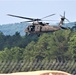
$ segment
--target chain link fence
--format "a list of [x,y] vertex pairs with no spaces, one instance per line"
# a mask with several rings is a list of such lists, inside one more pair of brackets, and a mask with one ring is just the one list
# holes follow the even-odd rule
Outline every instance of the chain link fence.
[[64,71],[70,73],[74,75],[76,75],[76,62],[74,61],[64,61],[66,62],[60,61],[62,62],[57,61],[53,60],[55,61],[50,60],[52,61],[35,61],[37,60],[33,61],[27,61],[24,60],[20,61],[0,61],[0,73],[8,73],[19,72],[23,72],[27,71],[25,72],[30,71],[43,70],[57,70]]

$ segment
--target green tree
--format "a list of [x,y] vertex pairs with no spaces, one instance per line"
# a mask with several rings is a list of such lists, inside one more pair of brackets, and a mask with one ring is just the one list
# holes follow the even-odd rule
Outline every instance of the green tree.
[[[50,45],[52,45],[53,49],[52,47],[52,53],[55,57],[57,59],[61,61],[64,60],[62,61],[66,60],[70,60],[70,56],[67,55],[69,55],[68,48],[68,44],[69,36],[71,32],[70,30],[62,30],[55,32],[53,35],[53,37],[51,41]],[[52,43],[53,44],[51,44],[51,43]],[[50,47],[51,47],[52,46],[50,46]]]
[[14,59],[13,58],[11,52],[8,48],[6,48],[2,51],[0,51],[0,60],[4,60],[5,61]]
[[12,49],[10,50],[13,58],[13,60],[19,60],[17,61],[22,60],[23,60],[23,55],[24,49],[23,48],[15,47],[14,48],[10,48]]
[[24,59],[29,60],[30,60],[30,61],[35,59],[36,53],[35,46],[35,42],[33,41],[27,45],[24,51],[23,55]]
[[36,50],[38,53],[37,57],[40,59],[40,58],[44,59],[48,59],[48,60],[52,59],[61,60],[59,61],[63,60],[67,60],[68,59],[69,61],[70,57],[67,55],[69,55],[68,48],[68,41],[70,33],[70,30],[66,30],[66,31],[61,30],[56,32],[48,34],[43,34],[39,39],[36,45],[34,46],[36,46]]
[[0,33],[0,50],[2,50],[4,46],[5,45],[3,45],[5,41],[5,37],[3,33],[1,31]]
[[76,31],[74,32],[73,32],[70,38],[69,45],[69,52],[71,53],[72,59],[76,60]]
[[10,49],[6,48],[2,51],[0,51],[0,60],[8,61],[8,60],[12,61],[10,60],[20,61],[18,60],[23,60],[23,55],[24,49],[17,47],[15,47]]

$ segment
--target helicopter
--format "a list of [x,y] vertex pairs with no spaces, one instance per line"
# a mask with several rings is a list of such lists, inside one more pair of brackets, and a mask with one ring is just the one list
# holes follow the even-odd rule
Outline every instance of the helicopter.
[[30,20],[25,22],[32,22],[32,24],[31,24],[25,29],[26,35],[35,34],[41,35],[39,34],[44,33],[53,32],[63,29],[65,30],[69,28],[67,28],[62,26],[65,19],[69,22],[70,21],[66,18],[65,17],[65,11],[63,16],[61,15],[60,14],[61,18],[61,19],[58,25],[57,26],[53,25],[52,26],[48,23],[44,23],[40,21],[43,21],[43,19],[54,15],[56,14],[52,14],[44,17],[40,19],[37,18],[37,19],[25,17],[19,16],[8,14],[6,15],[10,16],[24,19],[26,19]]

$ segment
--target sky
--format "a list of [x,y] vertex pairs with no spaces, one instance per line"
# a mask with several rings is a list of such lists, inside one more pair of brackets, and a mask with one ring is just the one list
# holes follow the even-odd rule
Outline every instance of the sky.
[[18,18],[7,16],[7,14],[10,14],[22,16],[34,18],[43,18],[43,17],[53,14],[57,14],[46,19],[51,20],[60,20],[61,16],[60,18],[60,15],[63,15],[64,11],[66,12],[66,18],[67,18],[72,22],[76,21],[76,0],[0,0],[0,25],[5,24],[14,23],[23,22],[21,21],[26,21],[26,20],[19,18]]

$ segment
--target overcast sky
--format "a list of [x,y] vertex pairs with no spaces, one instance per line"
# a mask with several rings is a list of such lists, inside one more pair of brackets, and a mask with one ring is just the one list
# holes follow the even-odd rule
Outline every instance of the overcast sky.
[[6,15],[9,14],[11,14],[23,16],[28,17],[37,18],[41,18],[54,13],[57,15],[53,16],[52,16],[46,19],[53,20],[60,20],[60,15],[59,17],[60,13],[62,16],[64,11],[66,12],[66,16],[71,22],[74,21],[72,22],[76,21],[76,0],[0,0],[0,26],[1,24],[16,23],[14,22],[18,23],[17,22],[25,21],[26,20],[17,18],[11,17]]

